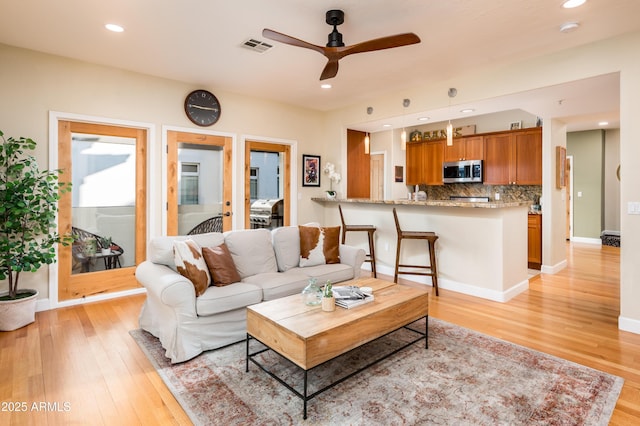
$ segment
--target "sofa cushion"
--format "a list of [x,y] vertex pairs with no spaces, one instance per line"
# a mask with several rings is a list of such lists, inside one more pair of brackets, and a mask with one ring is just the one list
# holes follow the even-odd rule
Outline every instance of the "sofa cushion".
[[340,263],[339,250],[339,243],[340,227],[299,226],[300,238],[300,259],[299,266],[304,267],[318,265],[328,263],[326,264]]
[[299,272],[295,273],[288,272],[284,273],[280,272],[274,272],[270,273],[264,273],[244,278],[242,282],[254,284],[262,288],[263,296],[263,301],[271,300],[295,294],[300,293],[308,283],[309,276]]
[[284,274],[303,274],[310,278],[311,277],[315,277],[319,285],[324,285],[328,279],[333,283],[350,280],[355,278],[353,269],[351,266],[343,264],[323,264],[325,265],[320,265],[308,267],[298,267],[292,268]]
[[292,226],[280,227],[272,230],[272,241],[278,267],[278,270],[282,272],[299,265],[300,259],[300,233],[298,227]]
[[212,278],[213,285],[218,286],[223,286],[238,282],[241,280],[232,257],[225,243],[215,247],[202,247],[202,253]]
[[176,266],[179,273],[189,279],[195,288],[196,297],[202,295],[209,286],[211,279],[207,265],[203,257],[201,249],[199,245],[190,239],[182,241],[174,241],[174,257]]
[[207,316],[230,311],[261,302],[263,296],[261,288],[252,284],[239,282],[223,287],[210,286],[201,296],[196,299],[196,312],[198,316]]
[[242,279],[246,277],[261,273],[277,271],[277,266],[271,238],[271,232],[266,229],[253,229],[249,230],[237,230],[225,232],[225,242],[231,254],[239,274]]
[[174,241],[183,241],[189,239],[194,240],[200,247],[209,246],[216,246],[224,242],[224,237],[222,233],[205,233],[207,234],[202,234],[187,236],[169,236],[153,237],[149,243],[149,260],[154,263],[168,266],[176,272],[176,266],[174,261],[173,248]]

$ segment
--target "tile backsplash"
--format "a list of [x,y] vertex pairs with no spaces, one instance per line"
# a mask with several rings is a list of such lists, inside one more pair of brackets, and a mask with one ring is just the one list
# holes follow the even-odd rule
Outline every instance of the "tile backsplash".
[[539,185],[487,185],[476,183],[461,183],[457,184],[450,184],[435,186],[420,185],[420,190],[426,192],[428,200],[447,200],[452,196],[466,196],[489,197],[489,201],[495,201],[495,194],[500,193],[500,201],[510,202],[517,201],[539,201],[542,194],[542,187]]

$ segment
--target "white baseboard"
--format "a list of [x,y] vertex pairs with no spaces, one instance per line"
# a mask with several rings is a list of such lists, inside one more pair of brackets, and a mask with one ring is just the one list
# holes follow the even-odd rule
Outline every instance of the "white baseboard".
[[620,330],[629,332],[637,334],[640,334],[640,320],[629,318],[624,317],[620,316],[618,320],[618,326]]
[[599,238],[576,237],[575,237],[571,237],[570,240],[571,242],[582,243],[598,245],[602,245],[602,240]]
[[[439,278],[439,288],[441,288],[481,298],[499,302],[506,302],[517,295],[525,291],[529,288],[529,281],[525,280],[513,286],[509,289],[503,292],[487,289],[464,283],[460,283],[455,281]],[[431,278],[424,276],[401,275],[399,276],[404,280],[431,286]],[[382,265],[376,265],[377,272],[381,274],[393,276],[395,271],[393,268]],[[365,264],[361,269],[371,271],[370,264]]]
[[555,274],[559,272],[567,267],[568,263],[566,259],[565,259],[560,262],[554,265],[548,266],[550,265],[542,265],[541,269],[541,273],[550,274]]
[[100,294],[100,295],[85,297],[85,298],[69,300],[58,302],[56,306],[53,306],[53,304],[49,298],[45,299],[38,299],[36,305],[36,312],[44,311],[64,307],[78,305],[93,302],[107,300],[132,295],[146,293],[146,288],[138,288],[119,292]]

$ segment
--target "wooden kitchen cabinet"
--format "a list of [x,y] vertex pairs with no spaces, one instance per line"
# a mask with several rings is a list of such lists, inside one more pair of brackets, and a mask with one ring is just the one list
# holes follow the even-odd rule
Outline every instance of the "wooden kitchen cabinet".
[[407,142],[406,147],[406,185],[415,185],[424,183],[426,179],[425,176],[426,142]]
[[528,267],[532,269],[541,269],[542,261],[542,215],[538,214],[528,214]]
[[444,145],[444,161],[477,160],[482,160],[484,156],[484,141],[483,136],[471,136],[456,138],[453,139],[453,145],[451,146]]
[[530,129],[498,133],[484,136],[484,183],[496,185],[542,185],[542,138],[541,127]]
[[426,154],[425,159],[425,184],[430,185],[443,185],[442,166],[444,159],[444,152],[445,140],[439,140],[437,141],[427,141],[425,150]]
[[429,185],[443,185],[442,174],[442,166],[444,155],[444,140],[438,140],[436,141],[408,142],[406,146],[406,185],[424,184]]

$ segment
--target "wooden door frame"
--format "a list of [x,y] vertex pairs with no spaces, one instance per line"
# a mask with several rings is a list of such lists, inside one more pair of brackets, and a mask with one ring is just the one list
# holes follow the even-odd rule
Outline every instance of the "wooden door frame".
[[[71,275],[71,247],[58,245],[57,250],[58,260],[50,267],[48,307],[41,305],[41,309],[54,308],[95,301],[144,292],[135,279],[135,266],[145,260],[149,223],[148,216],[150,184],[148,177],[153,150],[150,143],[154,136],[153,124],[110,119],[51,111],[49,115],[49,131],[51,136],[49,142],[49,169],[62,169],[61,181],[68,182],[72,180],[70,165],[71,145],[71,132],[94,133],[96,127],[102,130],[101,134],[136,138],[136,213],[135,224],[136,228],[135,265],[114,270],[99,272],[104,275],[102,282],[112,283],[113,287],[107,292],[92,292],[91,286],[82,286],[74,291],[71,286],[83,278]],[[62,195],[59,202],[58,231],[62,234],[70,233],[72,225],[71,208],[71,192]],[[61,277],[71,277],[67,282],[61,281]]]
[[[191,129],[177,129],[165,128],[163,133],[166,143],[164,164],[166,172],[165,183],[166,188],[164,192],[166,204],[164,225],[164,232],[168,235],[177,235],[178,229],[178,199],[177,189],[170,184],[169,179],[177,180],[177,145],[180,141],[199,145],[218,146],[223,147],[224,161],[223,184],[223,231],[231,230],[233,226],[232,216],[234,203],[233,198],[233,139],[230,135],[195,131]],[[171,148],[175,145],[175,149]],[[173,216],[174,220],[170,220]]]
[[293,150],[291,144],[272,141],[265,141],[252,138],[245,139],[244,162],[244,229],[250,229],[249,215],[250,213],[250,178],[251,158],[250,154],[252,150],[257,150],[271,152],[284,153],[284,169],[280,174],[283,179],[284,213],[283,222],[283,226],[290,226],[292,223],[291,216],[292,218],[292,194],[291,190],[292,186],[292,173],[293,167],[292,154]]

